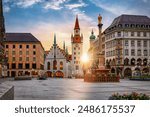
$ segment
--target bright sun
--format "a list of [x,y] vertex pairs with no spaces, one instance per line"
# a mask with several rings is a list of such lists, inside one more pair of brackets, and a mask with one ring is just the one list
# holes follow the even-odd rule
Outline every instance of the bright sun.
[[87,53],[84,53],[81,58],[82,62],[85,63],[89,61],[89,57]]

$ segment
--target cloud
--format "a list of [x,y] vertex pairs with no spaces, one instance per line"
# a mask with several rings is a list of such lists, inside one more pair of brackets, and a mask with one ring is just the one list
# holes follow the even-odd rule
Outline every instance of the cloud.
[[82,7],[86,7],[88,5],[83,2],[80,3],[70,4],[64,5],[67,7],[65,8],[72,9]]
[[63,8],[63,4],[68,1],[70,0],[51,0],[47,1],[44,5],[44,9],[49,10],[47,9],[59,10]]
[[42,2],[42,0],[21,0],[13,2],[18,6],[25,8],[29,7],[40,2]]
[[8,5],[4,7],[4,12],[9,12],[10,11],[10,7]]
[[89,0],[96,5],[96,6],[101,8],[115,15],[126,14],[137,14],[137,11],[134,9],[130,8],[122,2],[122,5],[121,3],[117,3],[113,2],[114,3],[110,2],[95,0]]

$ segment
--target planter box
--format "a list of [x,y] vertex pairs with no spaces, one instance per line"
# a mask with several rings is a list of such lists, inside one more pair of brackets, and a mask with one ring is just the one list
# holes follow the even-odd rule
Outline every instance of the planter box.
[[19,77],[15,77],[14,80],[31,80],[33,78],[30,76],[17,76]]

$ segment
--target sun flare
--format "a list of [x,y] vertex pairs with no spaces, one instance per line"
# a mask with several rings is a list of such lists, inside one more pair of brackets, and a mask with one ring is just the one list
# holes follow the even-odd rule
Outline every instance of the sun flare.
[[87,63],[89,61],[89,57],[87,53],[84,53],[81,58],[81,59],[83,63]]

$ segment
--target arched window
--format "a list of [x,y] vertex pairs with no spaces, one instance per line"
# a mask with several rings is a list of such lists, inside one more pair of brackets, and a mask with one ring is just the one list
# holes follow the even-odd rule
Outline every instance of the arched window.
[[47,69],[50,70],[50,62],[48,62],[47,65]]
[[63,70],[63,62],[61,60],[60,65],[60,70]]
[[137,66],[142,65],[142,61],[139,57],[137,60],[137,65],[139,65]]
[[127,57],[124,61],[124,65],[129,65],[129,59]]
[[57,61],[55,59],[53,62],[53,69],[56,70],[57,70]]
[[143,61],[143,65],[146,66],[147,66],[147,61],[146,57]]
[[131,65],[134,66],[135,64],[135,59],[133,57],[131,60]]

